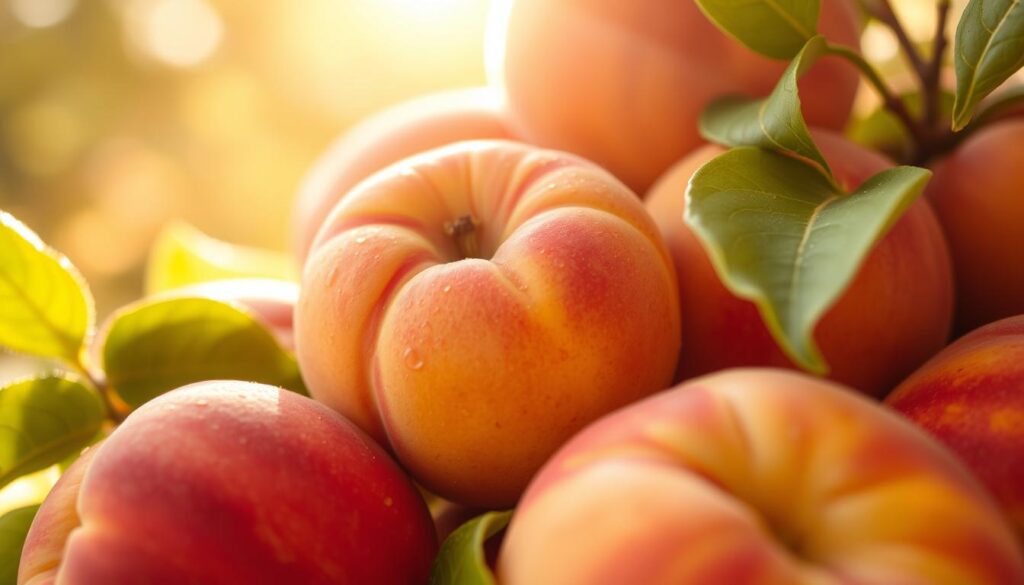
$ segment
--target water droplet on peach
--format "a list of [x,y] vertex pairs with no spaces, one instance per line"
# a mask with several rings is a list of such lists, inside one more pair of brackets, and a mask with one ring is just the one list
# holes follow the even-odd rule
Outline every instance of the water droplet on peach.
[[403,356],[406,366],[413,370],[418,370],[422,368],[424,364],[423,359],[415,349],[411,347],[405,349]]
[[452,287],[449,283],[448,285],[445,285],[442,290],[446,293],[451,291]]

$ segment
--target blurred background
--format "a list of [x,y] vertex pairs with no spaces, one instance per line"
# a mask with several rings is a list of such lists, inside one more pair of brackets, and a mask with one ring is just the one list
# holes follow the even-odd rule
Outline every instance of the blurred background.
[[303,173],[334,136],[367,114],[413,96],[445,88],[483,84],[483,35],[489,0],[9,0],[0,0],[0,208],[14,214],[75,263],[91,284],[101,316],[141,294],[143,263],[152,240],[168,219],[182,218],[219,239],[285,250],[292,198]]

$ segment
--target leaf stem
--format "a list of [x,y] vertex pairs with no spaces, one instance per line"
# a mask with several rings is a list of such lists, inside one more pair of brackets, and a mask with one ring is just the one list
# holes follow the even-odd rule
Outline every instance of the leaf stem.
[[885,107],[897,117],[913,138],[915,145],[915,153],[913,158],[918,158],[917,152],[927,143],[928,132],[926,128],[910,113],[902,99],[895,95],[875,68],[861,55],[849,47],[830,43],[827,48],[828,53],[845,59],[858,68],[879,95]]
[[76,372],[84,378],[95,390],[103,403],[108,418],[116,424],[122,423],[126,418],[128,414],[124,409],[118,406],[118,402],[103,373],[97,368],[91,368],[84,351],[80,358],[71,364]]

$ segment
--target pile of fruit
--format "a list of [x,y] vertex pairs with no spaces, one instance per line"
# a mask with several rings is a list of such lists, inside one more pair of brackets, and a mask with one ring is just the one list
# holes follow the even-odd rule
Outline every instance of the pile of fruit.
[[[971,0],[948,39],[949,0],[936,0],[938,32],[928,48],[911,43],[888,0],[515,0],[495,9],[493,87],[425,98],[380,114],[344,135],[315,166],[298,197],[293,228],[302,281],[226,280],[160,291],[114,313],[96,332],[89,289],[70,263],[11,216],[0,215],[0,343],[16,352],[53,358],[63,369],[0,389],[0,486],[56,464],[63,474],[43,503],[0,516],[0,582],[24,584],[288,583],[403,584],[1024,584],[1024,92],[1004,85],[1024,63],[1024,5],[1012,0]],[[898,92],[859,51],[865,17],[891,29],[917,81]],[[878,111],[849,122],[860,79],[881,98]],[[162,249],[150,278],[202,255]],[[956,90],[941,84],[947,68],[956,74]]]

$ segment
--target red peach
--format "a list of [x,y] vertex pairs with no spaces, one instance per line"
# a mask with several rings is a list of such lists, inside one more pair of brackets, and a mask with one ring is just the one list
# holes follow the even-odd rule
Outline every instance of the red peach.
[[931,433],[960,456],[998,499],[1024,542],[1024,315],[1005,319],[980,328],[959,339],[925,364],[905,381],[886,399],[886,403]]

